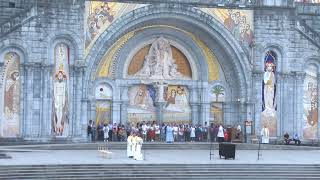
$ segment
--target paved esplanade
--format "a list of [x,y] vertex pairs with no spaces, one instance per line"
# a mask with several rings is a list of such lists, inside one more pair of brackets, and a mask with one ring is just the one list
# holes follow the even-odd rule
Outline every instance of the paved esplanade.
[[127,158],[125,150],[114,150],[112,158],[108,159],[101,157],[97,150],[49,150],[47,151],[21,152],[12,152],[7,154],[12,155],[12,159],[0,159],[0,165],[25,165],[48,164],[124,164],[122,163],[129,164],[139,163],[152,164],[206,164],[210,163],[215,164],[224,164],[233,163],[240,164],[320,164],[320,155],[319,157],[320,150],[262,150],[262,159],[257,160],[257,150],[236,150],[236,160],[229,160],[219,159],[217,150],[214,151],[214,159],[209,161],[209,150],[145,150],[144,152],[146,157],[144,161],[137,161]]

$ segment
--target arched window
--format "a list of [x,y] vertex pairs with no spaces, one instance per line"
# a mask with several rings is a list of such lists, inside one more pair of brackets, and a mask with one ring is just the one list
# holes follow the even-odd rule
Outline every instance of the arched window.
[[69,118],[68,92],[70,75],[69,77],[70,52],[70,48],[64,43],[60,43],[55,46],[54,51],[54,60],[53,83],[53,109],[52,130],[55,136],[68,136]]
[[306,139],[313,139],[317,137],[318,121],[318,87],[317,83],[318,75],[318,67],[312,64],[309,64],[305,70],[306,74],[306,76],[304,80],[303,91],[304,89],[303,102],[303,137]]
[[224,123],[223,116],[223,107],[222,103],[225,102],[226,93],[225,92],[225,88],[221,85],[216,85],[211,88],[210,93],[211,98],[210,99],[211,103],[210,114],[210,124],[212,123],[216,125],[222,124]]
[[265,127],[269,128],[270,136],[276,136],[277,124],[277,117],[276,112],[277,108],[276,97],[276,75],[275,77],[276,71],[277,57],[275,53],[272,51],[267,51],[265,55],[264,62],[264,73],[262,85],[262,99],[263,105],[262,103],[261,124],[261,128]]
[[16,137],[20,135],[20,87],[21,85],[19,77],[20,77],[20,57],[17,53],[13,52],[7,52],[4,57],[4,84],[4,101],[3,116],[1,124],[1,132],[0,132],[2,137]]

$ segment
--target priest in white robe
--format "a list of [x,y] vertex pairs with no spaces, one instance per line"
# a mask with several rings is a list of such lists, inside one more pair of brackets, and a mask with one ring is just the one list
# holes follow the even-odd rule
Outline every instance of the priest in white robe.
[[265,125],[263,129],[262,127],[261,134],[261,140],[262,142],[260,143],[267,144],[269,143],[269,130]]
[[133,141],[137,138],[135,138],[135,134],[133,133],[132,133],[131,134],[127,139],[127,157],[132,158],[133,158],[134,152],[134,148],[135,142]]
[[136,137],[135,144],[134,159],[137,160],[143,160],[142,150],[140,149],[142,149],[143,139],[141,137],[137,136]]

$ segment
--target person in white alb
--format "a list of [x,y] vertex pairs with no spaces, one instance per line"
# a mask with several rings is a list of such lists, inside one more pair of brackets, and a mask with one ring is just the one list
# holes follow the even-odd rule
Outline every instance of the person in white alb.
[[224,140],[224,127],[223,129],[222,125],[220,125],[218,131],[217,138],[218,136],[218,142],[223,142]]
[[269,130],[265,125],[263,129],[262,127],[261,134],[261,143],[266,144],[270,143],[269,142]]
[[135,144],[134,159],[137,160],[143,160],[143,157],[141,149],[142,149],[143,139],[141,137],[137,136],[135,138]]
[[134,142],[135,138],[135,134],[133,133],[131,133],[129,137],[127,139],[127,157],[132,158],[133,158],[134,150],[134,144],[135,144]]

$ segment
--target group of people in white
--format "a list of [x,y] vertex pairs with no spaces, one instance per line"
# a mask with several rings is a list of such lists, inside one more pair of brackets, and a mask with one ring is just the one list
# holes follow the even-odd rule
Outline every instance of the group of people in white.
[[127,157],[132,158],[135,160],[143,160],[142,148],[143,140],[140,136],[136,135],[138,134],[134,132],[133,131],[129,137],[128,135],[127,142]]

